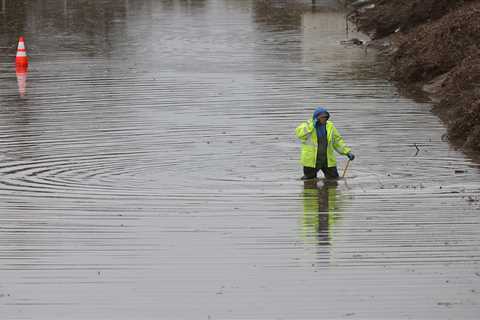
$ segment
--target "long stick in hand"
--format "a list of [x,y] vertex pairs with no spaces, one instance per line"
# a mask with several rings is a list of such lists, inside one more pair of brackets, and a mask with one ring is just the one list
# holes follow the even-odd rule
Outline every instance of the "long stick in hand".
[[348,161],[344,169],[342,176],[342,178],[344,178],[346,174],[348,168],[350,164],[351,160],[348,160]]

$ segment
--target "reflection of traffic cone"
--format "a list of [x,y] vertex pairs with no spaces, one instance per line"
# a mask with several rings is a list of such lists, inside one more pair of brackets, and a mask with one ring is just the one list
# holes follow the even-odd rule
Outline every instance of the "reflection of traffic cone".
[[17,81],[19,93],[22,98],[25,96],[26,92],[27,73],[28,72],[19,72],[17,68],[16,77],[17,75]]
[[17,72],[26,72],[28,68],[28,58],[26,53],[24,37],[22,35],[19,39],[18,47],[16,57],[16,68]]

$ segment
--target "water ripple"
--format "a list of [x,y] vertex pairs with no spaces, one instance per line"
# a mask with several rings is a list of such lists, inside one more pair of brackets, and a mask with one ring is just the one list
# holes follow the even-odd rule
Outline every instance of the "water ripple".
[[[0,301],[3,316],[9,319],[77,319],[226,318],[398,318],[475,319],[478,314],[480,176],[478,164],[452,148],[441,138],[446,130],[427,104],[405,98],[372,67],[378,62],[373,52],[339,44],[345,37],[345,18],[333,1],[306,2],[286,21],[273,18],[282,10],[280,1],[263,13],[249,1],[85,1],[81,4],[68,1],[33,2],[31,7],[7,0],[6,24],[0,24],[0,38],[7,44],[20,24],[26,31],[31,62],[24,94],[18,90],[25,78],[16,76],[12,63],[15,49],[0,49],[0,278]],[[356,155],[344,179],[333,185],[321,179],[315,183],[300,182],[299,143],[294,136],[295,125],[309,118],[317,105],[327,106],[336,125]],[[339,155],[338,169],[343,172],[347,160]],[[27,24],[20,23],[22,12],[27,12]]]

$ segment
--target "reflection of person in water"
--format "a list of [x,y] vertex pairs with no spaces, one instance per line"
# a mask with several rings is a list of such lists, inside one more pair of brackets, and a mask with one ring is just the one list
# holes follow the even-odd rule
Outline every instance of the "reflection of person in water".
[[312,180],[308,181],[304,181],[304,190],[303,194],[304,204],[304,213],[302,217],[302,226],[301,226],[304,239],[311,243],[315,238],[315,243],[319,245],[326,245],[330,244],[331,240],[332,227],[338,217],[337,185],[337,181],[333,180],[324,180],[323,185],[318,186],[316,181]]

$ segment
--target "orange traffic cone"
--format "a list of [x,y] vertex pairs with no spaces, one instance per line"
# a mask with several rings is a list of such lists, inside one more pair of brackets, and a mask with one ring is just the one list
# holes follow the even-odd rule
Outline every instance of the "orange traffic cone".
[[16,57],[16,71],[22,73],[27,72],[28,66],[28,58],[26,53],[25,42],[24,38],[22,35],[19,39],[18,47]]

